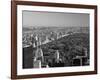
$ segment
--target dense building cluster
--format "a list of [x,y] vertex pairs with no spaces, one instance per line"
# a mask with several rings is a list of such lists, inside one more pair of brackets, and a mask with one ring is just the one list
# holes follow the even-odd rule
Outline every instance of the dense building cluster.
[[[71,53],[69,50],[68,52],[66,46],[65,49],[64,48],[63,44],[59,43],[59,45],[55,47],[56,43],[55,43],[50,46],[46,45],[44,45],[49,43],[56,42],[59,38],[59,40],[69,35],[74,35],[72,34],[77,33],[79,32],[75,32],[63,30],[61,31],[62,30],[56,31],[40,31],[38,30],[37,32],[31,31],[33,32],[24,32],[23,35],[23,56],[24,54],[23,59],[23,68],[37,68],[48,67],[46,68],[51,67],[57,67],[72,66],[78,66],[89,65],[89,60],[87,48],[84,47],[80,48],[80,45],[78,49],[77,47],[77,45],[75,50],[71,48],[70,47]],[[61,48],[63,49],[59,49],[56,47],[61,46],[62,46]],[[62,51],[60,50],[65,50],[67,51]],[[56,48],[51,47],[53,46]],[[64,42],[66,42],[65,40]],[[65,45],[67,45],[66,43]],[[70,54],[68,53],[70,52]],[[69,46],[69,43],[68,44]],[[67,61],[68,60],[70,61]]]
[[[71,34],[71,32],[66,33],[64,32],[51,32],[53,31],[50,32],[46,34],[42,32],[40,33],[23,33],[23,41],[22,39],[23,43],[23,47],[27,46],[28,45],[32,45],[35,47],[37,45],[45,44],[52,41],[60,38],[65,36],[69,34]],[[36,44],[36,42],[38,39],[38,44]],[[33,44],[33,43],[34,43],[35,44]]]

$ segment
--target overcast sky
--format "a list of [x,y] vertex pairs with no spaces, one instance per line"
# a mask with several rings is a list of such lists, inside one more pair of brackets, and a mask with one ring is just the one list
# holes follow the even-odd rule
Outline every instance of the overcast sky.
[[89,26],[89,14],[74,13],[61,13],[57,12],[59,13],[49,12],[41,12],[27,11],[23,11],[23,27],[34,26],[46,26],[44,27],[49,26],[57,26],[55,27],[60,26],[76,26],[85,27]]

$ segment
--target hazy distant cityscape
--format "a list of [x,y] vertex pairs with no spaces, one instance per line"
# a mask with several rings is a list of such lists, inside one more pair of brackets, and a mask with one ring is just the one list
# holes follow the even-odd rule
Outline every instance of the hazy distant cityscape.
[[88,27],[41,27],[35,26],[37,27],[28,27],[30,28],[26,27],[23,27],[23,47],[28,46],[26,45],[31,45],[32,44],[31,40],[32,42],[31,38],[34,37],[32,38],[39,37],[41,40],[41,44],[43,44],[47,42],[48,41],[52,41],[58,39],[62,37],[67,36],[71,34],[78,33],[87,33],[88,35],[89,31]]

